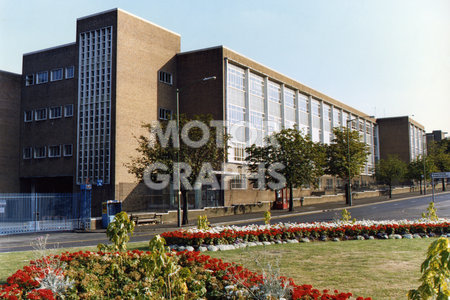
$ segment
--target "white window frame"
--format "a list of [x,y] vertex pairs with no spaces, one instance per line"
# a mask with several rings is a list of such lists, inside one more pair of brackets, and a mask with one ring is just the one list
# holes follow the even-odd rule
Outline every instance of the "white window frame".
[[[35,115],[34,117],[35,121],[42,121],[47,119],[47,109],[45,108],[41,108],[43,109],[37,109],[34,111]],[[40,111],[44,111],[45,112],[45,116],[43,118],[39,118],[38,115]]]
[[245,190],[248,188],[248,184],[246,175],[242,174],[241,175],[237,175],[231,178],[230,181],[230,189],[233,190]]
[[162,120],[170,120],[172,116],[172,111],[168,109],[163,108],[159,108],[159,119]]
[[[23,150],[23,156],[22,156],[24,160],[28,159],[32,159],[33,157],[33,148],[31,147],[24,147]],[[30,155],[26,155],[27,152],[25,151],[29,151],[28,154]]]
[[[34,150],[34,158],[37,159],[41,159],[46,158],[46,146],[41,146],[43,147],[35,147]],[[43,156],[38,156],[37,152],[41,150],[43,150]]]
[[[38,72],[36,75],[36,84],[40,84],[47,83],[48,81],[48,71],[40,71],[42,72]],[[39,76],[42,74],[46,74],[46,79],[42,81],[39,80]]]
[[159,81],[169,85],[172,85],[173,83],[173,77],[171,73],[163,71],[159,71]]
[[[61,106],[56,106],[58,107],[50,107],[49,110],[49,119],[55,119],[62,118],[62,110]],[[58,109],[59,107],[59,115],[55,116],[54,113],[56,109]]]
[[[65,78],[68,79],[74,78],[75,71],[75,67],[73,66],[68,66],[70,67],[66,67],[65,70]],[[71,76],[69,76],[69,70],[72,70],[72,72]]]
[[[58,81],[63,79],[63,68],[56,68],[58,69],[54,69],[50,71],[50,81]],[[61,73],[61,74],[60,78],[56,78],[55,80],[54,76],[55,78],[54,74],[58,71],[62,72]]]
[[[64,117],[72,117],[73,115],[73,104],[67,104],[69,105],[65,105],[64,108]],[[71,110],[70,114],[66,112],[69,106]]]
[[[30,111],[24,111],[24,122],[32,122],[33,120],[33,110],[28,110]],[[29,113],[31,117],[29,120],[27,117],[27,113]]]
[[[73,145],[71,144],[67,144],[63,145],[63,156],[65,157],[69,157],[73,156]],[[66,148],[67,147],[70,146],[70,153],[67,153]]]
[[25,76],[25,85],[28,86],[34,85],[34,74],[29,74]]
[[[48,146],[48,157],[51,158],[57,158],[61,157],[61,146],[59,145],[52,145]],[[58,153],[57,154],[53,154],[52,151],[54,149],[58,149]]]

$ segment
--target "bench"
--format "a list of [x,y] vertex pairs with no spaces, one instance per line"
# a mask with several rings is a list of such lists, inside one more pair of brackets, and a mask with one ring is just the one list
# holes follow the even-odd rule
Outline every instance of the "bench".
[[136,213],[130,215],[130,219],[135,222],[136,225],[149,224],[162,224],[162,214],[152,213]]

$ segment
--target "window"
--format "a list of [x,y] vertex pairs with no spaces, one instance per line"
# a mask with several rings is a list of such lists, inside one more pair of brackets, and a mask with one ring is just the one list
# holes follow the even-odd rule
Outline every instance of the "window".
[[66,157],[72,156],[73,154],[73,148],[72,144],[68,144],[63,146],[63,155]]
[[33,111],[25,111],[24,114],[24,120],[25,122],[29,122],[33,121]]
[[73,116],[73,104],[68,104],[70,105],[65,105],[64,108],[64,115],[65,117],[69,117]]
[[47,119],[47,109],[43,108],[44,109],[39,109],[35,110],[35,119],[36,121],[45,120]]
[[166,109],[162,108],[160,108],[159,111],[159,119],[162,120],[170,120],[172,116],[172,114],[171,110]]
[[237,175],[230,180],[230,188],[233,189],[247,189],[247,180],[245,175]]
[[50,80],[53,81],[62,80],[63,78],[63,69],[61,68],[53,70],[50,73]]
[[241,144],[235,144],[235,146],[233,148],[234,160],[237,161],[244,161],[245,159],[245,145]]
[[54,119],[63,117],[62,116],[62,111],[61,107],[53,107],[49,109],[49,119]]
[[32,148],[30,147],[24,147],[23,150],[23,159],[31,159],[32,157]]
[[48,82],[48,71],[45,71],[37,73],[36,84],[39,84]]
[[74,76],[74,66],[69,66],[71,67],[66,67],[65,70],[65,77],[66,79],[73,78]]
[[32,74],[28,74],[30,75],[26,75],[25,80],[26,87],[27,86],[29,86],[34,84],[34,75]]
[[53,146],[49,146],[48,149],[48,157],[51,158],[60,157],[61,155],[61,149],[60,145],[55,145]]
[[34,152],[34,158],[38,159],[41,158],[45,158],[46,156],[46,147],[44,146],[40,146],[42,147],[35,147]]
[[162,71],[160,71],[159,74],[159,81],[167,84],[172,85],[172,74]]

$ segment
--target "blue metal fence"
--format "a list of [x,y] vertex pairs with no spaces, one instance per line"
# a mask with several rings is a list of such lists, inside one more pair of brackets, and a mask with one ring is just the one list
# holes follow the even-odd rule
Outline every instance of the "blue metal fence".
[[90,210],[91,204],[90,193],[82,192],[83,193],[51,194],[0,194],[0,235],[16,234],[21,233],[47,231],[55,231],[81,229],[86,229],[90,227]]

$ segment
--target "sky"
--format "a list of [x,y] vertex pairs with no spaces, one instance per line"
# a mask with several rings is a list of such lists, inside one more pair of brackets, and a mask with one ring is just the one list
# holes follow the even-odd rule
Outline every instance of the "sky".
[[118,7],[181,35],[181,50],[186,51],[221,45],[225,46],[287,76],[367,114],[378,118],[401,116],[408,116],[425,126],[426,131],[441,130],[450,133],[450,1],[446,0],[354,0],[350,1],[316,0],[312,1],[292,0],[203,1],[199,0],[179,1],[170,0],[158,1],[151,0],[133,1],[79,0],[75,1],[55,0],[0,0],[0,70],[21,73],[23,53],[34,51],[76,41],[76,18]]

